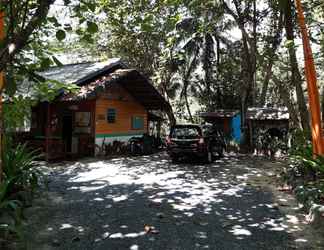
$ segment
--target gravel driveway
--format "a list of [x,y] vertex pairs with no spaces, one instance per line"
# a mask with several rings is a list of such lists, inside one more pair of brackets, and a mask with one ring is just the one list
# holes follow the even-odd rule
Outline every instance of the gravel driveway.
[[24,249],[64,249],[69,250],[78,249],[100,249],[104,250],[117,249],[164,249],[230,249],[321,249],[316,241],[310,238],[313,234],[304,223],[302,217],[296,213],[297,205],[289,194],[277,194],[270,186],[277,164],[249,156],[228,156],[211,164],[188,163],[172,164],[164,153],[155,155],[107,160],[89,159],[78,162],[57,164],[47,168],[49,179],[49,190],[41,197],[35,200],[34,206],[27,211],[28,224],[25,226],[26,238]]

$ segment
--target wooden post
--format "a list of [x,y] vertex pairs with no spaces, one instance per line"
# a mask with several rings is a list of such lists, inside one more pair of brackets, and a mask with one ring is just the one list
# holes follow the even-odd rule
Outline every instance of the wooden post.
[[[3,156],[3,112],[2,97],[2,93],[4,86],[4,71],[0,72],[0,183],[2,183],[3,175],[3,160],[2,162]],[[5,36],[4,23],[4,11],[0,11],[0,41],[3,41]]]
[[50,124],[51,120],[50,122],[50,104],[48,101],[47,106],[47,115],[45,130],[45,143],[46,157],[46,161],[49,161],[49,149],[50,133],[50,128],[51,130]]
[[298,20],[302,36],[304,54],[305,66],[305,72],[307,83],[307,87],[309,98],[309,105],[311,114],[312,122],[311,130],[312,134],[313,152],[314,158],[317,155],[323,155],[324,153],[323,141],[321,133],[321,123],[319,95],[317,87],[316,71],[313,58],[312,51],[309,40],[308,33],[303,12],[303,8],[300,0],[296,0],[296,3],[298,15]]
[[250,142],[250,146],[253,150],[253,131],[252,120],[249,120],[249,130]]

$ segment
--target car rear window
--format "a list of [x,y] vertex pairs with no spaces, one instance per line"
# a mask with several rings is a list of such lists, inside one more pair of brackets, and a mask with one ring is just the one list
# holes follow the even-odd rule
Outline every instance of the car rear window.
[[197,138],[201,136],[201,129],[198,127],[191,126],[185,127],[187,126],[182,126],[180,127],[176,127],[172,130],[171,137],[177,139],[193,139]]

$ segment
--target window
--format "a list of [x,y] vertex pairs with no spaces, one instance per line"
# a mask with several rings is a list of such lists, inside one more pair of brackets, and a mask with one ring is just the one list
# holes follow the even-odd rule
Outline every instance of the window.
[[116,119],[116,109],[110,108],[107,110],[107,122],[110,123],[115,123]]
[[132,129],[138,129],[136,130],[144,129],[144,118],[140,116],[133,116],[131,122]]
[[172,131],[171,136],[172,138],[181,139],[195,139],[200,137],[201,135],[201,131],[199,127],[197,126],[176,126]]

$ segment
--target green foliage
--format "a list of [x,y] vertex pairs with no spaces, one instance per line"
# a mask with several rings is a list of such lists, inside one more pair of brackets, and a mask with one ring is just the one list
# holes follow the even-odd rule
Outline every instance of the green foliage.
[[35,168],[35,160],[41,156],[37,151],[29,151],[26,144],[18,144],[17,146],[13,146],[10,140],[6,141],[5,149],[3,155],[3,166],[4,178],[11,181],[9,187],[11,192],[15,192],[20,191],[29,190],[33,192],[38,186],[39,182],[39,176],[41,176],[41,172]]
[[99,29],[96,23],[88,21],[87,24],[87,30],[90,34],[94,34],[94,33],[98,32]]
[[13,198],[10,198],[10,193],[8,188],[11,184],[12,180],[10,180],[4,179],[0,185],[0,238],[3,239],[9,238],[8,237],[10,233],[15,233],[20,236],[20,232],[19,227],[22,221],[22,204],[20,201]]
[[324,156],[319,156],[313,157],[313,150],[311,141],[309,140],[309,136],[300,130],[296,130],[292,136],[293,138],[292,145],[289,153],[293,168],[294,167],[299,172],[301,176],[308,178],[310,175],[312,179],[316,179],[318,175],[319,176],[324,174]]
[[79,88],[77,85],[73,84],[66,84],[58,81],[52,80],[44,80],[46,81],[41,81],[34,85],[34,92],[35,94],[34,99],[42,102],[44,101],[48,101],[50,102],[54,100],[59,94],[64,92],[67,93],[75,93]]
[[[10,132],[16,131],[15,129],[24,127],[27,120],[30,120],[31,108],[36,105],[40,101],[52,101],[60,94],[64,92],[67,93],[74,93],[80,88],[74,84],[65,84],[57,81],[51,80],[46,80],[41,77],[37,81],[31,88],[31,90],[27,90],[30,96],[24,96],[21,94],[19,95],[9,96],[7,102],[4,103],[3,108],[3,114],[4,112],[3,120],[5,131]],[[56,63],[60,63],[58,59]]]
[[63,30],[58,30],[56,33],[56,38],[60,41],[64,40],[66,36],[65,31]]
[[309,139],[309,135],[300,130],[296,130],[291,136],[293,137],[291,150],[289,151],[290,163],[285,172],[283,177],[287,181],[289,185],[293,186],[296,197],[300,203],[304,205],[306,209],[309,208],[315,203],[322,203],[324,200],[324,157],[322,156],[313,157],[313,151],[311,142]]
[[36,168],[35,161],[36,158],[41,156],[35,151],[29,151],[25,143],[14,146],[10,139],[5,139],[5,146],[3,154],[3,172],[4,170],[3,180],[0,185],[0,238],[7,238],[9,233],[21,234],[20,230],[23,214],[23,207],[31,202],[31,198],[33,193],[40,183],[40,178],[42,177],[42,173]]
[[31,106],[35,103],[29,98],[24,98],[21,96],[15,96],[11,98],[10,97],[10,102],[6,102],[3,106],[3,111],[4,115],[3,119],[4,125],[5,130],[8,131],[23,127],[26,120],[30,118],[30,110]]
[[312,171],[322,173],[324,174],[324,157],[322,156],[318,156],[315,158],[313,157],[313,153],[312,146],[310,145],[305,145],[305,147],[301,150],[294,152],[291,156],[294,161],[299,163],[302,168],[308,169]]

